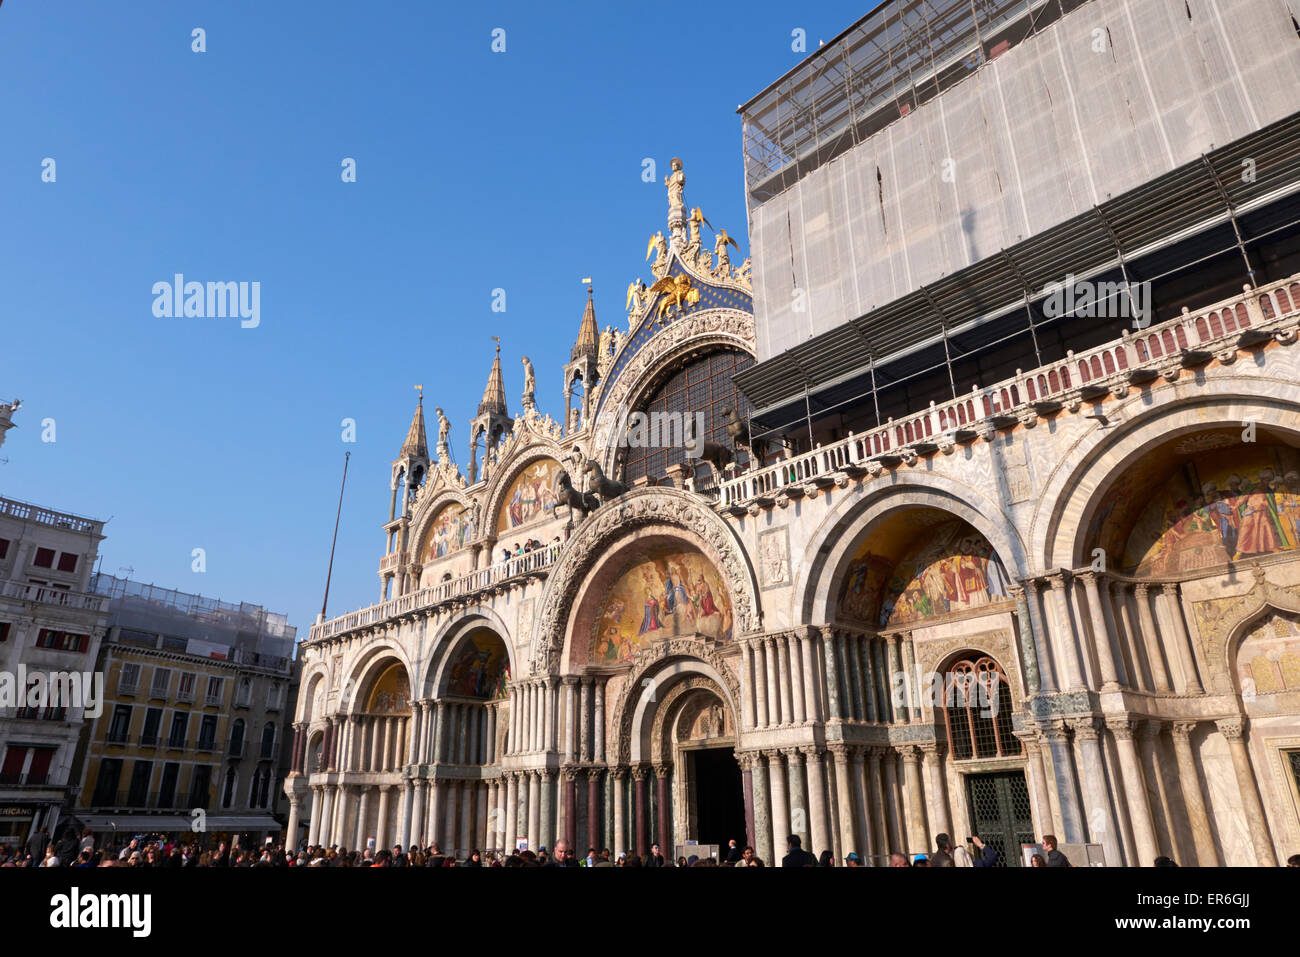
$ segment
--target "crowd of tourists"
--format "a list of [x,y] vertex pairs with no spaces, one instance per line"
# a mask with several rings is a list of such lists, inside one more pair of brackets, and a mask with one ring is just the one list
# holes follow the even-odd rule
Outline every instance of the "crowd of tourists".
[[[110,843],[100,846],[89,828],[78,834],[70,828],[54,843],[46,831],[35,833],[24,848],[0,844],[0,867],[97,867],[176,868],[203,867],[741,867],[767,867],[751,846],[740,847],[735,839],[718,855],[686,855],[666,858],[657,842],[643,855],[589,847],[581,857],[562,839],[554,847],[489,853],[473,850],[462,858],[442,852],[437,845],[350,850],[346,847],[306,845],[293,852],[269,839],[264,845],[247,847],[222,842],[207,847],[200,841],[179,841],[160,834],[135,836],[119,847]],[[967,838],[968,848],[954,843],[946,832],[936,835],[934,851],[914,854],[891,853],[886,864],[890,867],[992,867],[1011,863],[1000,860],[998,852],[975,835]],[[803,849],[800,836],[790,835],[781,867],[829,867],[838,865],[830,850],[816,856]],[[1043,835],[1041,850],[1029,856],[1031,867],[1071,867],[1070,861],[1059,848],[1056,836]],[[848,867],[865,866],[857,852],[849,852],[840,863]],[[1177,867],[1172,859],[1162,856],[1153,861],[1156,867]],[[1300,855],[1293,855],[1285,862],[1287,867],[1300,867]]]

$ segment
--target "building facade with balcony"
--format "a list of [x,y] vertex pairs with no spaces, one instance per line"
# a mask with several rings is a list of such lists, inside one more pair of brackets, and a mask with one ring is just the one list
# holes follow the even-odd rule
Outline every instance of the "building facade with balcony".
[[[25,845],[29,836],[44,827],[54,834],[76,795],[75,753],[79,736],[97,703],[93,671],[106,624],[107,601],[89,592],[88,585],[103,535],[103,522],[0,497],[0,680],[5,686],[0,698],[0,844]],[[38,686],[29,680],[40,674],[50,695],[41,699]],[[65,676],[68,680],[51,681],[49,676]]]
[[[935,833],[980,834],[1009,866],[1044,832],[1109,864],[1271,865],[1300,850],[1300,172],[1295,150],[1300,43],[1284,2],[1195,2],[1064,0],[989,3],[889,0],[743,108],[753,265],[731,265],[728,237],[685,203],[683,164],[671,166],[667,230],[650,237],[651,280],[629,286],[627,327],[598,329],[591,297],[564,373],[565,414],[558,424],[536,410],[527,361],[520,415],[509,416],[498,354],[471,430],[469,474],[451,465],[445,417],[430,459],[421,403],[395,464],[379,604],[314,625],[304,645],[291,770],[289,840],[349,846],[437,841],[446,852],[574,843],[630,851],[748,841],[771,863],[794,832],[808,849],[869,858],[931,850]],[[679,427],[698,416],[705,443],[689,456]],[[1187,121],[1189,90],[1208,112]]]
[[292,658],[294,631],[282,618],[255,605],[228,603],[98,574],[92,586],[109,604],[109,626],[98,665],[105,677],[106,699],[103,712],[88,730],[81,745],[81,794],[75,816],[97,833],[125,837],[142,832],[184,833],[208,844],[229,840],[248,842],[279,834],[285,824],[280,806],[288,754],[283,745],[296,686],[296,667]]

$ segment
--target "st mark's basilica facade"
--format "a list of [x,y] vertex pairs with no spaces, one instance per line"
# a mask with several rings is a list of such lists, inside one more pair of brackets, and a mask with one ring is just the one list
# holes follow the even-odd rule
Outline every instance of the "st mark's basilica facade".
[[[980,834],[1013,866],[1023,844],[1051,831],[1070,844],[1095,845],[1107,865],[1148,865],[1161,854],[1187,864],[1272,865],[1300,847],[1300,455],[1299,277],[1259,287],[1049,366],[1026,369],[1015,382],[858,433],[757,437],[746,432],[749,404],[732,379],[756,357],[749,263],[731,264],[726,233],[702,234],[703,214],[685,205],[682,164],[673,162],[667,230],[650,237],[651,275],[627,289],[627,321],[600,330],[590,293],[565,373],[565,411],[553,418],[536,408],[528,359],[521,404],[512,416],[498,350],[470,433],[467,471],[450,461],[451,426],[439,409],[432,456],[421,403],[395,463],[379,604],[314,625],[306,642],[295,726],[288,842],[348,846],[438,843],[445,852],[548,847],[559,839],[622,853],[739,841],[778,861],[792,832],[813,852],[858,853],[871,862],[931,848],[935,833]],[[706,444],[694,459],[679,444],[627,441],[640,413],[661,425],[702,415]]]

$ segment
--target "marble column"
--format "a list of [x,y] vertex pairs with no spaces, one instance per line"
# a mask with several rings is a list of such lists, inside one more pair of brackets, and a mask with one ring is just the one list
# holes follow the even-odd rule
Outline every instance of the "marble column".
[[915,643],[910,632],[905,632],[900,635],[901,646],[904,660],[908,669],[908,678],[907,685],[911,699],[910,722],[914,724],[922,722],[924,716],[923,703],[921,699],[920,670],[917,661]]
[[909,723],[908,694],[907,688],[911,682],[901,679],[905,678],[900,658],[898,645],[891,636],[882,636],[886,649],[888,660],[888,684],[894,722],[900,723]]
[[1216,727],[1228,742],[1237,783],[1254,851],[1255,861],[1258,866],[1277,867],[1277,862],[1262,803],[1243,735],[1243,720],[1240,716],[1216,721]]
[[1166,616],[1173,625],[1174,632],[1172,639],[1184,677],[1185,687],[1180,691],[1191,694],[1204,694],[1204,689],[1199,677],[1192,651],[1188,630],[1183,616],[1182,605],[1178,595],[1179,587],[1177,583],[1166,583],[1159,587],[1158,594],[1164,605]]
[[1189,738],[1196,725],[1196,721],[1175,721],[1171,728],[1181,787],[1192,833],[1191,837],[1192,851],[1199,866],[1218,866],[1218,861],[1201,785],[1202,775],[1197,765]]
[[802,661],[799,638],[794,632],[788,632],[783,637],[783,645],[789,669],[788,678],[790,684],[793,709],[793,721],[801,725],[806,724],[808,720],[804,692],[804,683],[802,673]]
[[768,866],[775,866],[780,863],[773,860],[772,829],[769,777],[762,752],[751,752],[754,817],[754,833],[752,837],[755,853]]
[[787,760],[787,780],[790,808],[791,832],[799,837],[804,850],[815,854],[811,841],[810,830],[811,811],[803,771],[801,749],[794,747],[780,749]]
[[440,700],[436,702],[435,737],[433,761],[441,764],[447,760],[446,755],[448,734],[447,717],[447,702]]
[[1055,724],[1043,729],[1043,735],[1048,747],[1054,778],[1056,796],[1061,816],[1064,840],[1068,843],[1083,843],[1085,838],[1084,826],[1085,822],[1080,804],[1078,782],[1065,729],[1062,724]]
[[563,679],[564,685],[565,733],[563,753],[563,760],[565,764],[570,764],[577,760],[577,700],[576,687],[579,680],[574,676],[567,676]]
[[585,764],[591,762],[592,758],[591,742],[592,736],[593,706],[593,679],[588,677],[582,679],[581,687],[580,722],[580,761]]
[[878,706],[876,698],[875,677],[871,661],[871,646],[873,639],[869,636],[859,636],[854,639],[854,644],[863,680],[864,702],[864,721],[875,722],[879,720]]
[[811,846],[805,849],[818,855],[823,850],[832,849],[831,832],[829,822],[827,797],[821,751],[817,746],[805,746],[800,749],[805,757],[808,788],[808,801],[811,807],[811,828],[810,832]]
[[1069,723],[1074,732],[1075,743],[1080,757],[1079,772],[1084,791],[1087,827],[1093,841],[1101,844],[1109,866],[1120,866],[1124,864],[1121,837],[1112,808],[1107,786],[1107,777],[1102,753],[1097,719],[1091,717],[1071,719]]
[[1153,616],[1148,592],[1150,587],[1144,583],[1135,585],[1134,594],[1138,608],[1140,627],[1149,667],[1157,693],[1167,694],[1172,691],[1167,668],[1163,658],[1160,639]]
[[886,647],[889,643],[887,639],[876,637],[872,639],[872,655],[877,677],[877,695],[878,709],[882,723],[890,723],[894,721],[894,713],[892,699],[892,686]]
[[779,668],[772,638],[764,637],[762,641],[767,687],[767,698],[769,710],[769,724],[774,725],[785,725],[788,720],[788,715],[781,712],[782,703],[778,685],[780,679],[779,674]]
[[324,793],[323,809],[321,814],[322,822],[321,833],[319,837],[321,844],[328,847],[336,843],[333,839],[333,818],[335,799],[334,786],[327,786],[323,789]]
[[773,848],[776,855],[783,856],[786,852],[787,838],[791,832],[790,825],[787,783],[787,777],[783,757],[779,750],[767,751],[772,813]]
[[661,846],[661,851],[667,860],[672,860],[674,846],[671,823],[671,804],[669,796],[669,768],[664,765],[655,765],[653,769],[655,774],[657,819],[655,839]]
[[853,747],[849,756],[851,798],[855,811],[854,821],[857,846],[844,849],[844,855],[851,851],[857,851],[861,857],[869,858],[872,852],[870,805],[864,771],[865,747]]
[[1063,662],[1066,680],[1066,691],[1084,690],[1085,686],[1079,657],[1080,645],[1074,627],[1067,591],[1067,580],[1064,574],[1059,573],[1049,576],[1052,598],[1054,633],[1058,659]]
[[821,628],[821,633],[825,679],[826,709],[825,720],[830,721],[843,718],[844,712],[841,702],[840,680],[835,651],[835,632],[833,628],[826,626]]
[[595,762],[603,764],[606,759],[605,712],[605,684],[603,680],[597,679],[593,687],[594,705],[593,730],[593,755]]
[[503,848],[507,853],[513,853],[517,846],[518,792],[518,783],[517,774],[513,772],[505,772],[503,776],[506,782],[506,798],[503,825],[504,829]]
[[1116,691],[1120,688],[1113,646],[1113,638],[1108,627],[1100,593],[1097,573],[1087,572],[1081,575],[1084,585],[1094,643],[1097,650],[1102,692]]
[[1038,640],[1036,636],[1025,587],[1019,584],[1010,585],[1009,591],[1016,603],[1016,618],[1019,656],[1024,671],[1027,690],[1030,695],[1038,694],[1042,690],[1042,678],[1039,663]]
[[443,845],[450,841],[450,836],[445,831],[446,804],[449,799],[448,781],[434,778],[430,783],[432,792],[430,800],[429,819],[427,823],[427,828],[430,842],[438,844],[441,850],[449,850]]
[[789,648],[786,634],[782,634],[772,639],[774,654],[778,670],[777,675],[782,711],[782,723],[788,725],[796,721],[793,705],[791,670],[789,658]]
[[577,798],[576,785],[578,770],[572,767],[565,767],[562,771],[562,804],[564,811],[564,820],[563,833],[565,841],[571,849],[576,849]]
[[614,838],[611,850],[617,861],[617,855],[627,851],[628,847],[625,813],[627,797],[626,788],[628,769],[619,765],[612,770],[614,789],[613,809],[614,815]]
[[648,814],[649,810],[648,781],[649,769],[644,765],[638,765],[633,767],[631,771],[634,783],[635,797],[635,835],[636,852],[638,856],[643,857],[648,853],[650,843]]
[[527,772],[528,804],[527,833],[528,847],[535,852],[542,844],[542,829],[541,775],[536,771]]
[[1127,656],[1130,686],[1136,690],[1152,691],[1152,684],[1144,675],[1142,664],[1144,656],[1140,650],[1138,637],[1130,613],[1127,600],[1127,589],[1124,583],[1112,582],[1106,591],[1109,596],[1112,618],[1116,626],[1117,632]]
[[394,842],[392,838],[392,798],[393,786],[386,784],[379,787],[380,792],[379,813],[376,830],[376,850],[392,846]]
[[1026,759],[1025,770],[1032,806],[1032,814],[1035,836],[1055,831],[1052,817],[1051,806],[1047,791],[1047,784],[1043,770],[1040,745],[1036,735],[1031,730],[1018,734]]
[[884,774],[881,760],[885,750],[880,747],[872,747],[867,750],[868,766],[867,786],[870,807],[868,818],[872,826],[868,846],[871,859],[863,863],[878,865],[886,863],[891,841],[890,841],[886,807],[883,793],[884,783]]
[[913,745],[905,745],[897,749],[903,758],[906,789],[906,812],[909,853],[916,853],[929,848],[929,829],[926,822],[924,798],[920,770],[920,749]]
[[882,752],[882,761],[884,773],[883,787],[885,795],[884,808],[886,815],[886,825],[888,845],[890,849],[886,853],[900,852],[906,853],[908,841],[905,832],[905,822],[902,806],[899,802],[900,789],[898,779],[898,767],[900,759],[896,751],[885,747]]
[[319,842],[320,825],[323,807],[323,789],[319,787],[311,787],[311,793],[312,797],[310,811],[310,817],[308,831],[308,846],[317,846]]
[[952,831],[947,807],[946,790],[942,767],[942,746],[937,742],[925,742],[920,745],[923,756],[930,828],[933,833],[946,833],[952,836]]
[[754,665],[752,648],[748,641],[740,642],[742,661],[742,730],[747,731],[751,730],[755,727],[756,711],[754,676]]
[[553,773],[548,770],[543,770],[539,775],[540,804],[539,815],[539,846],[544,846],[553,851],[556,835],[554,805],[554,797],[555,791]]
[[587,846],[596,848],[599,852],[602,846],[601,831],[602,813],[600,795],[601,772],[600,768],[588,768],[587,773]]
[[813,722],[822,720],[822,716],[818,691],[818,675],[816,667],[817,659],[815,645],[817,634],[813,629],[807,627],[800,630],[797,638],[802,659],[802,677],[804,684],[804,694],[806,721]]
[[857,650],[857,637],[849,632],[845,632],[839,637],[844,665],[842,670],[849,688],[848,702],[846,708],[847,715],[857,721],[867,720],[863,675]]
[[752,689],[754,697],[756,713],[756,728],[768,727],[771,722],[767,694],[766,662],[763,652],[761,639],[750,639],[746,642],[751,649],[751,655],[754,671]]
[[849,747],[841,744],[834,744],[829,747],[834,759],[835,788],[839,823],[839,839],[832,851],[838,863],[850,852],[857,850],[858,841],[852,792],[851,773],[849,759],[850,754]]
[[424,846],[424,812],[427,799],[427,781],[418,777],[412,782],[413,792],[411,803],[411,816],[409,844],[413,843]]
[[300,826],[301,808],[301,799],[295,795],[289,797],[290,807],[288,824],[286,829],[285,846],[287,854],[296,851],[298,846],[298,831]]
[[1126,800],[1137,852],[1137,860],[1129,863],[1139,866],[1152,866],[1158,852],[1155,831],[1148,801],[1147,790],[1134,740],[1134,723],[1125,717],[1106,718],[1107,727],[1115,739],[1123,781],[1122,787]]

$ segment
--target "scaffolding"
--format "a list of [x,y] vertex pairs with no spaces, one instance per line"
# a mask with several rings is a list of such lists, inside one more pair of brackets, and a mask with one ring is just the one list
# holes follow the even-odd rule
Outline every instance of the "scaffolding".
[[92,577],[91,591],[110,598],[109,625],[133,631],[205,643],[230,649],[235,660],[292,659],[296,628],[288,624],[286,615],[270,612],[257,604],[228,602],[100,573]]

